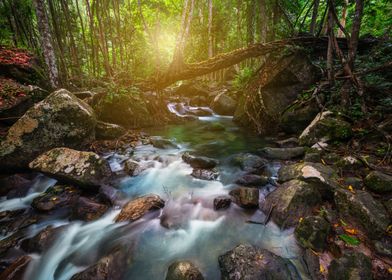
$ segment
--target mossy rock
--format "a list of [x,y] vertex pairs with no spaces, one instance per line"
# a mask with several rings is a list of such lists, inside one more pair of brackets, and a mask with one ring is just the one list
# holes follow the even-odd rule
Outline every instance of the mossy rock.
[[297,240],[301,245],[303,247],[312,249],[316,251],[322,251],[326,248],[327,242],[327,238],[331,228],[330,224],[323,217],[317,216],[310,216],[302,219],[298,225],[295,230],[295,236]]
[[383,173],[378,171],[371,171],[366,177],[364,181],[366,186],[368,189],[377,193],[388,193],[392,192],[392,176]]

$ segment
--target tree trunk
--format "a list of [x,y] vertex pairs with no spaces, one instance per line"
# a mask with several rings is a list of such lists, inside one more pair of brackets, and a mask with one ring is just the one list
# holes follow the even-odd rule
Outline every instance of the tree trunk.
[[349,46],[348,62],[352,71],[354,70],[354,64],[357,50],[360,32],[361,23],[362,19],[364,5],[363,7],[363,0],[355,0],[356,4],[354,17],[352,27],[351,36]]
[[[340,21],[341,26],[344,28],[345,28],[346,24],[347,11],[347,7],[349,3],[348,0],[344,0],[344,4],[342,12],[342,17]],[[343,37],[344,34],[342,30],[340,28],[338,31],[338,37]]]
[[314,3],[312,17],[310,27],[310,32],[313,36],[315,33],[315,29],[317,21],[319,5],[320,4],[320,0],[314,0]]
[[51,85],[54,89],[58,87],[58,72],[55,54],[53,49],[51,33],[50,32],[48,18],[45,9],[45,5],[44,0],[34,0],[34,4],[36,12],[37,18],[38,28],[40,33],[42,48],[46,64],[48,68],[49,77]]

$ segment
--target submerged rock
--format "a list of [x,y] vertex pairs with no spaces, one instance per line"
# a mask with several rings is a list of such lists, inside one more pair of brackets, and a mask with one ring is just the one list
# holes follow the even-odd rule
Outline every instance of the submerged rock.
[[95,220],[99,218],[108,210],[108,206],[105,205],[94,201],[85,197],[79,197],[79,198],[73,209],[73,218],[75,219],[79,219],[85,221],[91,221]]
[[96,139],[101,140],[111,140],[119,138],[124,135],[125,135],[126,131],[122,126],[115,124],[108,123],[100,121],[97,122],[96,131]]
[[187,163],[196,169],[211,169],[217,166],[218,162],[217,160],[210,158],[202,156],[195,156],[191,155],[188,153],[184,153],[182,156],[183,161]]
[[366,177],[364,182],[366,186],[368,189],[377,193],[387,193],[392,192],[392,176],[383,173],[378,171],[371,171]]
[[312,249],[316,251],[321,251],[325,250],[327,243],[327,237],[329,233],[331,228],[329,223],[322,217],[318,216],[309,216],[303,218],[299,223],[295,230],[295,236],[297,240],[301,245],[303,247]]
[[284,229],[297,225],[300,218],[310,216],[313,208],[321,203],[322,201],[321,195],[317,189],[313,184],[298,180],[291,180],[283,184],[267,196],[265,202],[262,206],[262,210],[266,213],[272,211],[271,217],[275,223]]
[[45,212],[55,210],[61,208],[66,208],[69,212],[76,202],[79,196],[79,190],[71,186],[63,185],[57,185],[48,189],[48,190],[41,194],[32,201],[32,207],[37,210]]
[[88,152],[78,151],[67,148],[55,148],[41,155],[29,164],[29,167],[34,170],[47,174],[50,176],[66,182],[77,184],[78,186],[91,189],[100,185],[107,178],[112,174],[110,167],[107,161],[96,154],[92,152]]
[[241,187],[234,190],[230,191],[230,195],[234,197],[234,200],[236,204],[243,208],[257,208],[259,204],[259,190],[255,188]]
[[26,239],[22,242],[21,246],[26,252],[31,253],[41,253],[49,249],[63,229],[64,229],[64,226],[57,227],[55,228],[51,226],[48,226],[37,234],[31,238]]
[[277,159],[286,160],[299,157],[304,155],[305,151],[306,150],[302,147],[284,148],[275,148],[268,147],[264,148],[260,151],[262,156],[273,159]]
[[8,176],[0,179],[0,197],[3,196],[7,196],[7,199],[26,196],[25,195],[27,194],[28,190],[32,185],[32,181],[26,178],[21,174],[13,174],[15,175]]
[[222,115],[234,115],[235,110],[237,105],[236,101],[226,94],[222,92],[215,97],[210,106],[215,113]]
[[222,195],[224,196],[219,196],[215,198],[214,199],[213,203],[214,205],[214,209],[217,210],[226,209],[230,207],[231,202],[231,198],[230,196],[226,196]]
[[268,184],[270,180],[266,176],[262,176],[253,174],[245,174],[236,180],[235,183],[244,186],[250,186],[259,187],[264,186]]
[[146,166],[137,161],[130,159],[124,162],[124,171],[131,176],[137,176],[149,167],[147,166]]
[[240,154],[234,155],[231,159],[232,164],[233,164],[239,167],[244,171],[248,173],[260,173],[267,166],[268,162],[267,160],[260,157],[256,155],[248,153],[242,153]]
[[94,140],[95,134],[96,119],[93,110],[85,103],[66,90],[62,89],[52,93],[44,100],[36,104],[30,109],[10,128],[6,137],[0,144],[0,166],[1,170],[10,170],[20,168],[25,168],[35,158],[40,154],[56,147],[64,147],[77,148],[85,145]]
[[323,139],[328,140],[343,140],[349,138],[352,134],[351,125],[347,122],[337,117],[330,111],[326,111],[317,115],[311,123],[300,135],[299,140],[301,145],[311,146],[316,143]]
[[119,280],[124,279],[124,276],[128,267],[132,261],[132,255],[129,251],[128,246],[122,246],[113,250],[113,252],[101,258],[97,263],[82,271],[72,276],[71,280]]
[[371,261],[368,257],[361,253],[357,252],[350,252],[338,259],[333,259],[328,269],[328,280],[366,280],[373,279],[372,274],[372,268]]
[[173,263],[169,266],[168,271],[166,276],[166,280],[203,280],[204,278],[200,271],[198,269],[195,265],[188,261],[178,261]]
[[149,138],[152,145],[156,148],[163,149],[173,149],[173,148],[177,149],[178,147],[172,140],[161,138],[163,137],[157,136],[153,136]]
[[132,222],[140,218],[148,212],[152,210],[160,209],[165,206],[165,202],[157,195],[150,194],[150,195],[143,196],[130,201],[126,204],[124,206],[121,211],[118,215],[115,220],[117,222],[122,222],[127,221]]
[[264,249],[248,245],[244,245],[240,244],[232,250],[227,252],[219,257],[219,264],[221,272],[221,279],[224,280],[253,279],[266,280],[271,279],[278,280],[301,279],[292,263],[288,260],[278,256]]
[[356,222],[365,232],[367,232],[370,238],[375,239],[379,238],[385,233],[390,221],[388,214],[382,204],[376,200],[368,193],[364,191],[357,190],[355,194],[347,190],[341,189],[337,189],[335,192],[335,204],[340,214],[344,217]]
[[216,180],[219,176],[219,172],[215,169],[193,169],[191,176],[193,176],[195,178],[203,180]]

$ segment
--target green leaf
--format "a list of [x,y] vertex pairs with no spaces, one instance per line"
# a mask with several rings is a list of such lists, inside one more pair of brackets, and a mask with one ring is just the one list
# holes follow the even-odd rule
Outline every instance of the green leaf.
[[340,236],[339,234],[339,238],[345,242],[346,243],[350,245],[356,246],[360,244],[360,242],[357,238],[353,237],[350,236],[345,234],[341,234]]

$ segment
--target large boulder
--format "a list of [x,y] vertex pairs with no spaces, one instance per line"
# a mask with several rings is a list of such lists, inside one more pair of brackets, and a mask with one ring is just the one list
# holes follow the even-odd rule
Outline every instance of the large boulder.
[[267,196],[265,201],[262,206],[262,210],[267,213],[272,210],[271,215],[273,221],[282,228],[288,228],[297,225],[300,219],[300,218],[308,216],[312,214],[312,209],[321,203],[322,201],[321,195],[317,188],[313,184],[298,180],[295,179],[284,183],[274,191]]
[[85,145],[94,140],[95,134],[96,119],[92,109],[85,103],[66,90],[62,89],[51,93],[46,99],[36,104],[30,109],[10,128],[6,137],[0,144],[0,167],[2,171],[12,169],[25,168],[35,158],[40,154],[55,147],[64,147],[77,148]]
[[368,189],[377,193],[387,193],[392,192],[392,176],[383,173],[378,171],[371,171],[366,177],[364,181],[365,184]]
[[0,83],[2,86],[0,89],[0,96],[3,96],[2,101],[0,104],[0,122],[4,123],[7,125],[11,125],[17,121],[20,117],[24,115],[27,110],[31,108],[34,104],[42,100],[49,95],[49,92],[36,86],[25,86],[18,83],[12,80],[8,79],[4,79],[0,77]]
[[323,197],[330,199],[332,199],[333,193],[336,187],[338,186],[337,181],[337,176],[335,170],[328,166],[326,166],[320,163],[315,163],[305,162],[303,163],[298,163],[294,164],[286,165],[280,168],[278,172],[278,178],[279,182],[285,182],[296,179],[311,183],[319,190]]
[[267,250],[252,246],[240,244],[232,250],[227,252],[219,257],[219,264],[221,272],[221,280],[228,280],[251,279],[266,280],[272,279],[277,280],[284,280],[301,279],[292,263],[288,260],[274,254]]
[[166,276],[166,280],[203,280],[204,278],[203,276],[196,266],[192,263],[188,261],[178,261],[173,263],[169,266],[168,271]]
[[163,138],[160,136],[154,136],[150,137],[150,142],[155,148],[164,149],[173,149],[173,148],[177,149],[178,147],[172,140]]
[[382,204],[376,200],[367,192],[358,190],[354,193],[344,189],[337,189],[335,192],[335,204],[340,214],[344,217],[356,222],[357,225],[367,232],[370,238],[375,239],[379,238],[385,233],[390,222],[388,214]]
[[295,230],[295,236],[297,240],[301,245],[303,247],[312,249],[316,251],[323,251],[326,247],[327,243],[327,238],[331,228],[329,223],[327,222],[325,218],[318,216],[309,216],[300,220],[299,224]]
[[316,102],[309,102],[311,103],[304,106],[299,105],[293,106],[288,110],[284,112],[280,120],[280,126],[283,131],[289,134],[297,134],[305,129],[318,113],[319,109]]
[[107,161],[96,154],[92,152],[77,151],[69,148],[55,148],[41,155],[29,164],[29,167],[34,170],[47,174],[50,176],[69,183],[73,183],[88,189],[92,189],[101,185],[103,181],[111,175],[111,170]]
[[96,131],[96,139],[101,140],[111,140],[119,138],[124,135],[125,135],[126,131],[122,126],[114,124],[99,121],[97,122]]
[[295,101],[302,92],[310,87],[318,78],[318,69],[311,63],[306,54],[302,52],[297,52],[290,55],[284,54],[278,59],[274,56],[271,56],[260,70],[259,75],[255,75],[254,79],[244,91],[234,115],[234,121],[244,126],[252,128],[261,134],[271,133],[277,130],[279,126],[281,115],[290,104]]
[[65,226],[56,227],[48,226],[42,230],[34,236],[30,238],[28,238],[22,241],[21,245],[22,249],[29,253],[41,253],[45,251],[51,247],[58,236],[64,229]]
[[352,131],[351,126],[348,122],[340,118],[334,114],[330,111],[325,111],[317,115],[310,124],[301,134],[299,138],[299,141],[301,145],[311,146],[315,144],[320,141],[337,140],[344,140],[348,138],[352,135]]
[[218,161],[214,159],[202,156],[195,156],[191,155],[188,153],[184,153],[182,156],[183,161],[187,163],[196,169],[211,169],[215,167],[218,163]]
[[282,148],[278,148],[266,147],[260,150],[262,156],[267,157],[265,158],[277,159],[286,160],[299,157],[304,155],[306,150],[302,147]]
[[121,222],[128,221],[132,222],[140,218],[148,212],[152,210],[160,209],[164,207],[165,203],[158,195],[154,195],[150,194],[150,195],[143,196],[130,201],[123,207],[121,211],[118,215],[115,220],[117,222]]
[[233,197],[236,204],[243,208],[257,208],[259,204],[259,191],[257,188],[241,187],[230,191],[231,192],[229,194]]
[[222,115],[233,115],[236,109],[236,105],[237,105],[236,101],[226,94],[222,92],[215,97],[210,106],[215,113]]
[[133,128],[148,127],[154,125],[154,120],[153,115],[149,110],[148,105],[146,100],[142,98],[139,92],[133,94],[130,92],[122,94],[108,94],[99,100],[94,106],[94,108],[97,114],[98,118],[102,121],[119,125],[129,128]]
[[328,268],[328,280],[369,280],[373,279],[372,274],[372,266],[370,258],[363,254],[358,252],[352,252],[344,254],[340,259],[334,259]]

